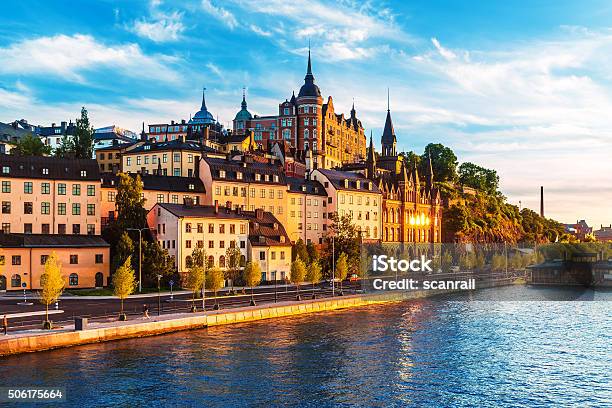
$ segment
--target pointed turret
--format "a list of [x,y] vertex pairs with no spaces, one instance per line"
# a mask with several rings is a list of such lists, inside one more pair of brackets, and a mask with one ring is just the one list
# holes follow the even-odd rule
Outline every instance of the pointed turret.
[[300,89],[298,94],[298,98],[303,97],[321,97],[320,89],[314,82],[315,79],[312,73],[311,55],[310,50],[310,45],[309,47],[308,56],[307,71],[306,75],[304,79],[304,85]]
[[202,93],[202,98],[201,111],[207,111],[205,100],[205,92],[206,88],[204,86]]
[[426,188],[431,191],[434,185],[434,176],[431,157],[431,153],[429,151],[427,161],[428,161],[426,171]]
[[366,170],[367,172],[366,177],[372,179],[374,179],[376,175],[376,160],[375,151],[373,143],[372,130],[371,132],[370,141],[366,163]]
[[389,96],[389,91],[388,93],[388,106],[386,119],[384,128],[381,140],[383,155],[386,156],[396,156],[396,147],[397,141],[393,126],[391,117],[390,113]]
[[245,88],[243,86],[243,100],[242,98],[241,108],[245,110],[247,109],[247,105],[245,92]]

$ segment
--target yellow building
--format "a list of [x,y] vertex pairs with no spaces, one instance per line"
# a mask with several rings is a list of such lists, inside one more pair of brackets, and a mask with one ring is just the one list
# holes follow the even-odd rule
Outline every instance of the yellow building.
[[306,180],[302,178],[295,178],[287,177],[287,181],[289,186],[287,205],[287,221],[285,225],[288,235],[293,243],[300,239],[305,243],[312,243],[318,245],[322,244],[324,238],[327,233],[327,217],[328,213],[327,202],[328,201],[326,191],[322,184],[313,180]]
[[144,142],[140,141],[139,142],[118,144],[100,148],[95,150],[96,160],[98,163],[101,173],[117,173],[123,171],[122,158],[123,154],[144,144]]
[[258,162],[256,158],[246,155],[240,160],[230,160],[207,156],[200,161],[200,168],[199,175],[203,182],[206,193],[206,204],[211,205],[216,202],[232,209],[240,208],[244,211],[253,211],[257,209],[262,209],[272,214],[285,226],[287,221],[286,209],[287,191],[287,181],[282,167],[275,164]]
[[148,174],[172,176],[185,177],[197,177],[197,166],[203,154],[211,154],[220,157],[225,157],[213,149],[192,141],[186,141],[182,137],[181,139],[164,142],[149,142],[129,151],[125,152],[122,157],[122,164],[123,172],[135,174]]

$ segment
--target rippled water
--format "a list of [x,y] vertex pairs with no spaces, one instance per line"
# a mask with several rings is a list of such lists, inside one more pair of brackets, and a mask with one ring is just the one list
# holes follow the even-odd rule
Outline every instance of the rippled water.
[[[438,298],[366,307],[342,311],[185,332],[149,338],[118,341],[0,359],[0,386],[29,385],[66,386],[68,394],[67,406],[263,406],[469,406],[610,406],[612,400],[612,293],[584,293],[583,298],[596,301],[542,301],[563,290],[508,287],[480,291],[472,295]],[[501,296],[532,301],[494,301]]]

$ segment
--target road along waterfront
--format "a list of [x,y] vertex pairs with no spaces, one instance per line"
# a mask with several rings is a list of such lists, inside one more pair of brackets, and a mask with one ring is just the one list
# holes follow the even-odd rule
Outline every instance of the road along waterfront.
[[612,401],[612,374],[609,369],[612,357],[609,345],[612,331],[611,307],[612,293],[584,291],[578,301],[551,300],[574,298],[573,289],[508,286],[498,288],[285,318],[181,332],[161,336],[87,345],[44,352],[4,357],[0,362],[6,385],[28,385],[66,387],[67,399],[65,406],[273,406],[333,406],[602,406]]

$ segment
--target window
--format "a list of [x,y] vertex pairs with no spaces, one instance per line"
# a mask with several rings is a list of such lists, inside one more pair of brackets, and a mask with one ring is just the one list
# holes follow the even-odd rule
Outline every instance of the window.
[[208,248],[212,249],[213,247],[214,249],[214,242],[213,240],[209,240],[208,244]]
[[240,227],[240,234],[245,234],[246,232],[246,226],[245,224],[241,224]]
[[116,192],[112,191],[109,191],[107,195],[108,201],[111,202],[115,202],[115,200]]
[[2,169],[2,173],[7,174],[11,173],[10,172],[10,167],[8,166],[3,166]]
[[25,223],[24,226],[24,233],[27,234],[31,234],[32,232],[32,224],[30,223]]
[[50,194],[50,183],[47,183],[45,182],[41,184],[41,193],[44,194]]
[[164,153],[162,156],[162,161],[163,163],[167,163],[168,156],[167,153]]
[[73,273],[69,275],[69,285],[72,286],[78,286],[78,274],[74,273]]
[[41,205],[41,214],[46,215],[50,214],[50,202],[42,202]]
[[271,260],[276,260],[276,253],[277,252],[273,251],[271,253]]
[[44,234],[49,234],[50,232],[50,225],[47,223],[45,223],[41,225],[41,233]]
[[66,215],[66,203],[58,203],[58,215]]
[[33,192],[33,183],[31,182],[24,182],[24,193],[28,194],[32,194]]
[[80,224],[73,224],[72,227],[72,233],[75,235],[79,235],[80,233]]
[[191,240],[186,240],[185,243],[185,247],[187,248],[191,248],[192,246]]
[[95,235],[95,224],[87,224],[87,235]]
[[95,215],[95,204],[87,204],[87,214],[88,216],[92,216]]
[[203,232],[203,225],[202,223],[198,223],[197,226],[197,232],[198,234],[202,234]]
[[10,193],[11,191],[11,185],[10,181],[2,181],[2,193]]
[[136,160],[136,164],[139,165],[141,164],[141,156],[137,156]]
[[11,212],[11,202],[7,201],[3,201],[2,204],[2,214],[10,214]]
[[87,171],[85,170],[81,170],[80,174],[82,178],[83,177],[87,177]]
[[174,168],[173,175],[177,177],[180,177],[181,175],[181,169],[179,168]]
[[21,256],[19,255],[13,255],[12,258],[12,265],[17,266],[17,265],[21,265]]
[[80,215],[81,212],[80,203],[73,203],[72,206],[72,215]]
[[220,234],[224,234],[225,232],[225,226],[224,224],[220,224],[219,227],[219,232]]
[[33,212],[33,203],[31,202],[24,202],[24,214],[32,214]]
[[230,224],[229,229],[229,233],[233,235],[234,233],[235,235],[235,224]]
[[80,196],[81,192],[81,188],[80,184],[73,184],[72,189],[72,195],[76,196]]
[[164,195],[162,194],[157,194],[157,203],[164,203]]
[[263,260],[267,259],[266,258],[265,254],[266,255],[265,251],[259,251],[259,260],[263,261]]
[[285,251],[280,251],[280,259],[283,260],[285,259]]
[[126,160],[126,164],[127,166],[131,166],[131,157],[127,157]]
[[21,276],[18,274],[13,274],[11,278],[11,287],[15,288],[17,287],[21,287]]
[[95,263],[98,264],[102,264],[103,262],[103,254],[96,254],[95,257]]
[[192,224],[190,223],[186,223],[185,226],[185,232],[187,233],[191,233],[192,231]]
[[181,158],[180,153],[174,153],[173,158],[175,163],[176,162],[180,162],[182,160],[180,160]]
[[95,196],[95,185],[87,185],[87,196]]

